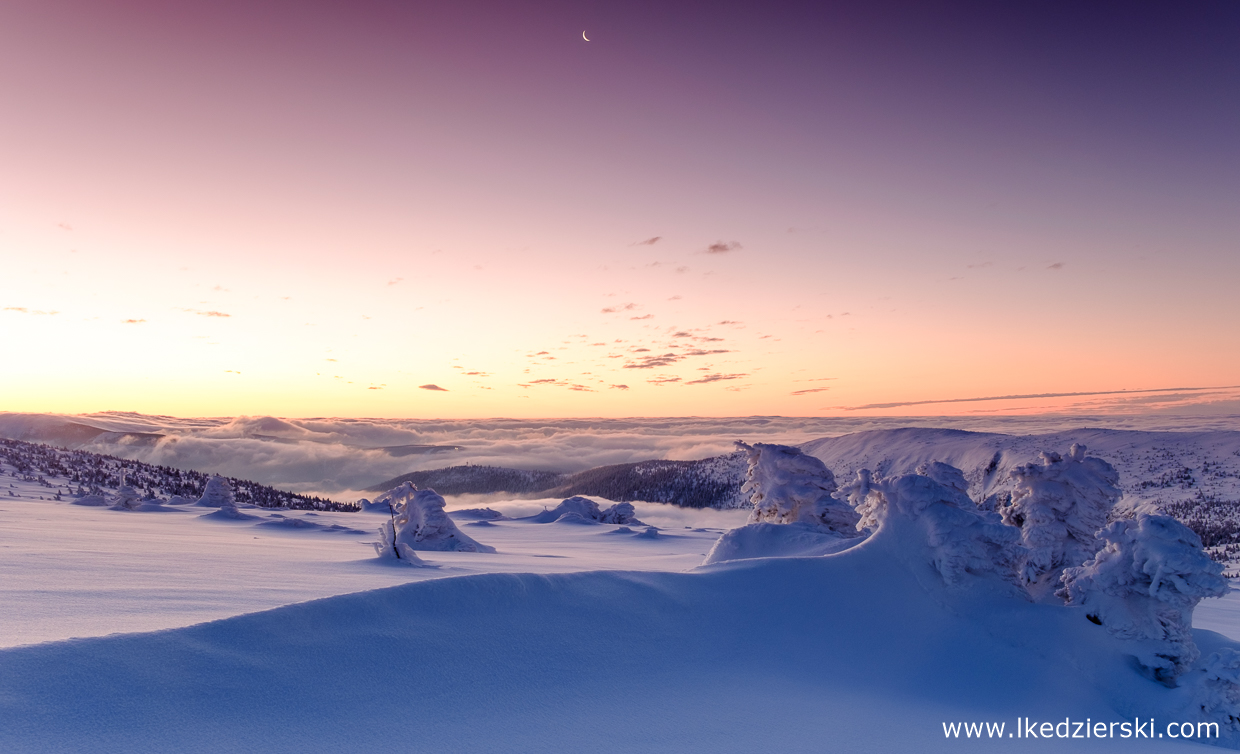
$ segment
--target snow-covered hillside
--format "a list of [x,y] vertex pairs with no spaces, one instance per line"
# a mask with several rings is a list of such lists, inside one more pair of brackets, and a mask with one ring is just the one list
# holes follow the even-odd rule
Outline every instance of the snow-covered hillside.
[[1233,562],[1240,549],[1240,473],[1240,431],[1158,432],[1101,429],[1080,429],[1040,435],[1013,435],[944,429],[910,428],[862,432],[803,444],[804,451],[822,460],[840,479],[848,479],[863,467],[885,476],[912,472],[922,463],[939,460],[964,470],[970,497],[979,502],[1009,495],[1013,488],[1012,469],[1037,460],[1042,451],[1065,452],[1075,442],[1087,446],[1089,454],[1109,462],[1119,473],[1119,485],[1123,494],[1116,511],[1121,516],[1143,505],[1152,505],[1179,519],[1200,535],[1214,557],[1231,563],[1233,572],[1239,567]]
[[[419,751],[678,752],[959,751],[964,742],[944,734],[943,723],[990,721],[1006,726],[987,751],[1076,751],[1077,741],[1009,739],[1022,717],[1035,722],[1142,720],[1143,729],[1194,719],[1195,687],[1169,688],[1143,676],[1113,640],[1078,609],[1031,604],[976,583],[973,590],[948,590],[932,567],[910,557],[905,541],[876,537],[860,547],[824,558],[743,561],[688,573],[598,572],[554,575],[504,574],[433,580],[316,601],[174,630],[0,650],[0,751],[263,752]],[[1134,741],[1117,737],[1090,740],[1090,751],[1130,751]],[[1197,630],[1196,641],[1204,653],[1235,645],[1218,635]],[[1163,749],[1180,742],[1142,739]]]

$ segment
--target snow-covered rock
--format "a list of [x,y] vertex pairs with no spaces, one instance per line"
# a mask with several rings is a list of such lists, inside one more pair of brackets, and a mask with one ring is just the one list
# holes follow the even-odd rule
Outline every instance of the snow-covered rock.
[[1135,519],[1115,521],[1097,534],[1103,547],[1085,564],[1063,571],[1061,593],[1071,604],[1085,607],[1088,617],[1118,638],[1132,643],[1132,654],[1159,680],[1171,684],[1199,658],[1191,633],[1193,610],[1202,598],[1223,596],[1228,590],[1222,565],[1214,562],[1203,552],[1199,536],[1169,516],[1139,513]]
[[456,518],[468,518],[480,521],[486,521],[501,520],[507,518],[503,514],[490,508],[469,508],[450,511],[450,515]]
[[392,521],[386,522],[379,530],[383,541],[375,544],[376,551],[382,558],[387,553],[395,554],[394,548],[406,547],[411,550],[476,552],[493,553],[496,549],[477,542],[460,531],[444,510],[446,504],[443,498],[433,490],[417,490],[412,483],[406,482],[376,498],[375,504],[386,506],[390,503],[395,511],[394,526]]
[[1000,509],[1004,522],[1020,528],[1023,544],[1028,551],[1020,567],[1021,577],[1035,598],[1044,598],[1054,589],[1064,568],[1079,566],[1096,553],[1101,543],[1094,535],[1106,524],[1108,515],[1120,496],[1117,471],[1111,465],[1099,458],[1086,456],[1086,446],[1073,444],[1066,458],[1054,452],[1042,452],[1040,462],[1018,466],[1010,473],[1014,483],[1010,503]]
[[628,502],[617,503],[605,509],[601,509],[597,502],[582,496],[574,496],[564,500],[553,509],[544,511],[524,520],[536,523],[564,523],[597,524],[601,523],[627,525],[645,525],[635,518],[635,507]]

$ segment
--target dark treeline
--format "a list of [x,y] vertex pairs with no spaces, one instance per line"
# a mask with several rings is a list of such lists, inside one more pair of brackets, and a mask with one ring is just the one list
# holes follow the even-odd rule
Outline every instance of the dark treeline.
[[[13,440],[0,440],[0,458],[15,469],[15,475],[25,480],[39,483],[50,489],[68,488],[67,495],[103,494],[105,490],[119,487],[123,470],[126,484],[150,498],[178,496],[189,498],[199,498],[211,474],[81,451]],[[247,480],[227,477],[238,503],[247,503],[267,508],[284,508],[306,510],[352,512],[360,509],[356,504],[336,502],[325,498],[288,492]]]

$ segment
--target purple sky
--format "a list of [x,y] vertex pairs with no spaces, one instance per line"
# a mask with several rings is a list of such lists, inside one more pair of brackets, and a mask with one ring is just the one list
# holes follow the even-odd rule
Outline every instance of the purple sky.
[[[0,329],[28,357],[0,375],[8,409],[418,416],[514,415],[823,414],[863,405],[1015,395],[1220,386],[1240,383],[1240,248],[1240,4],[1218,3],[434,3],[363,2],[155,3],[13,1],[0,6],[0,256]],[[65,353],[96,366],[89,377],[63,367]],[[952,413],[1026,404],[941,404]]]

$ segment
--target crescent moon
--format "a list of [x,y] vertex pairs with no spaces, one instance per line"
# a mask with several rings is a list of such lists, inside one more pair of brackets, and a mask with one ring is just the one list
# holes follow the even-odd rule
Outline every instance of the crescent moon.
[[586,35],[586,33],[584,30],[582,34],[584,40],[588,42],[589,41],[590,41]]

